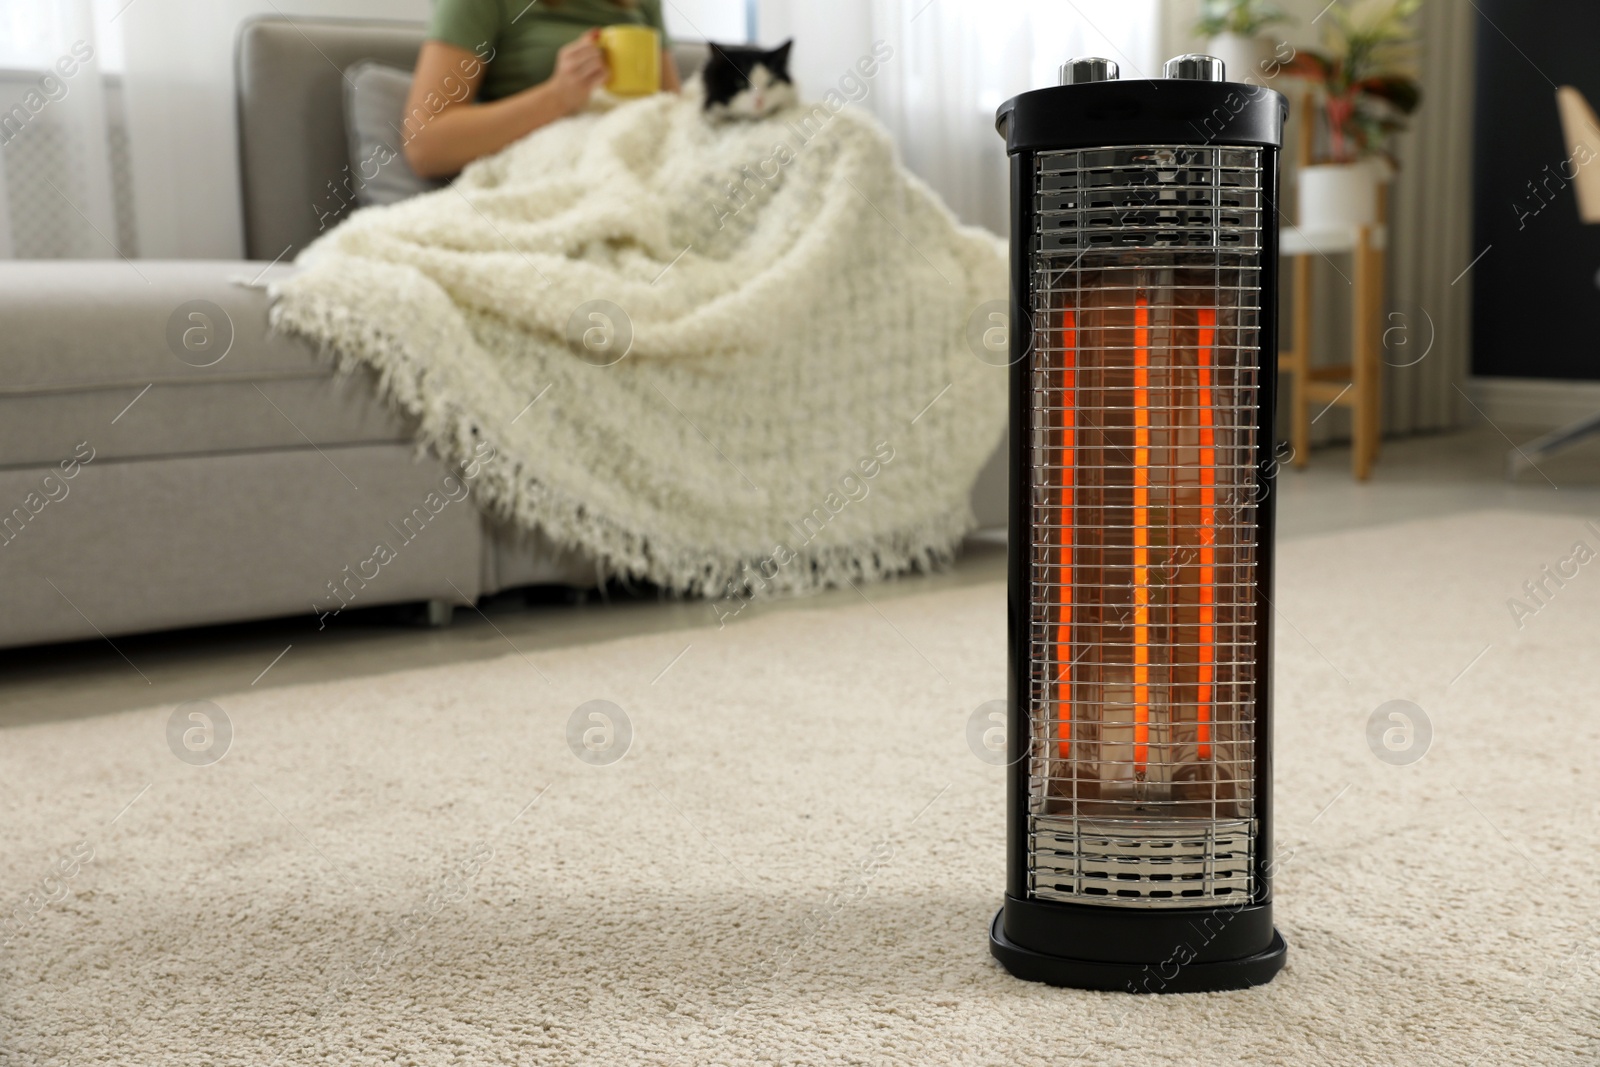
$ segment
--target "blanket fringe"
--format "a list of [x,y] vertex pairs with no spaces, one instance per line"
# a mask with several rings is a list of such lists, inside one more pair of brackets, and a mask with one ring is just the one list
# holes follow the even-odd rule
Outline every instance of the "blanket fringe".
[[[702,551],[669,551],[550,485],[517,463],[487,462],[469,485],[474,500],[489,516],[521,527],[539,529],[557,546],[591,555],[603,577],[644,581],[685,597],[746,599],[812,593],[853,583],[873,583],[909,573],[929,573],[949,566],[977,521],[968,505],[954,508],[907,527],[852,542],[830,545],[774,546],[764,555]],[[424,401],[425,360],[408,351],[402,339],[330,302],[300,298],[292,306],[276,300],[268,317],[272,331],[306,339],[345,373],[364,366],[377,374],[379,394],[417,421],[418,456],[428,453],[458,466],[469,461],[485,443],[497,458],[505,454],[462,405],[449,400]],[[327,340],[333,336],[348,339],[345,346]]]

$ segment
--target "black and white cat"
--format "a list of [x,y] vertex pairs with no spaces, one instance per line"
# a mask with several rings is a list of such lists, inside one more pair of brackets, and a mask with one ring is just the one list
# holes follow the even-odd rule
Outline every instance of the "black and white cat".
[[762,118],[781,108],[795,104],[799,99],[788,69],[792,39],[775,49],[767,50],[746,46],[711,44],[709,59],[702,75],[705,88],[705,111],[709,117],[751,119]]

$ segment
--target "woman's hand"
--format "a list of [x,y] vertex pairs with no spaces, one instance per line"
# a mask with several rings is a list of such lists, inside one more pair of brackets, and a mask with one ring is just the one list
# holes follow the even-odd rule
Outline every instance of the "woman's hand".
[[[456,174],[468,163],[497,151],[534,130],[568,116],[581,109],[609,75],[609,66],[599,44],[599,29],[590,31],[559,50],[554,74],[544,82],[488,103],[476,103],[487,66],[474,52],[434,39],[422,45],[406,106],[402,151],[415,172],[422,177],[446,177]],[[663,54],[663,82],[670,90],[677,80],[670,54]]]
[[594,90],[606,81],[609,75],[609,68],[605,56],[598,43],[600,30],[593,29],[558,50],[555,71],[545,84],[566,115],[575,112],[587,104]]

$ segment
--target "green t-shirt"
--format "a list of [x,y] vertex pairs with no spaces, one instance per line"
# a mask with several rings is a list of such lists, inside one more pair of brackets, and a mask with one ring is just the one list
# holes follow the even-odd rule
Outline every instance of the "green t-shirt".
[[534,0],[436,0],[428,37],[482,55],[492,54],[479,93],[479,100],[500,99],[545,81],[553,74],[558,50],[592,28],[628,23],[650,26],[662,34],[663,48],[667,45],[660,0],[639,0],[629,7],[612,0]]

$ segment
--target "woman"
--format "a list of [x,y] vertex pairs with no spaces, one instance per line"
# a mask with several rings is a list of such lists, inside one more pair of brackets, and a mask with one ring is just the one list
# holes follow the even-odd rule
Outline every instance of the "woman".
[[625,22],[652,27],[663,35],[662,84],[670,92],[680,89],[679,73],[666,46],[660,0],[437,0],[427,40],[420,51],[405,114],[423,118],[413,126],[409,121],[403,153],[415,173],[428,178],[452,176],[473,160],[495,152],[532,131],[580,110],[609,74],[598,40],[600,28]]

